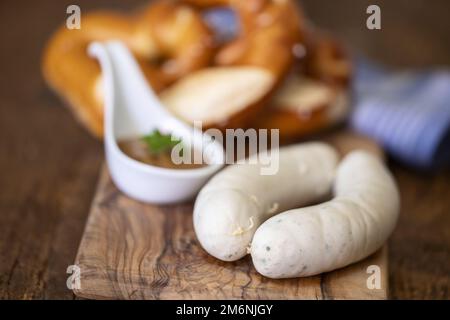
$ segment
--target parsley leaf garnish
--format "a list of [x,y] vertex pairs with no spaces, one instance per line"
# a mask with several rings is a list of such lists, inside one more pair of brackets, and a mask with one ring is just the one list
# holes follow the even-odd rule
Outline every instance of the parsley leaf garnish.
[[163,134],[157,129],[147,135],[142,137],[142,140],[146,143],[148,150],[151,154],[155,155],[167,152],[171,152],[172,148],[182,142],[179,139],[173,140],[171,135]]

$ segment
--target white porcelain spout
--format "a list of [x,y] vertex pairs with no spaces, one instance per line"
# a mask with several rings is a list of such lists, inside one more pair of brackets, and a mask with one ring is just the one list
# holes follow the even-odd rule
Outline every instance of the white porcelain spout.
[[98,59],[102,70],[104,101],[104,128],[105,150],[107,162],[112,178],[118,188],[131,197],[144,202],[161,203],[169,203],[182,201],[192,198],[213,173],[222,168],[224,156],[223,147],[217,142],[213,142],[209,147],[210,165],[196,169],[187,169],[183,170],[162,168],[139,162],[129,157],[120,150],[117,143],[119,140],[143,136],[155,130],[178,137],[184,142],[198,150],[204,150],[203,142],[210,140],[198,130],[193,128],[171,115],[164,107],[148,84],[136,61],[130,51],[121,42],[108,42],[104,43],[94,43],[89,46],[89,54]]

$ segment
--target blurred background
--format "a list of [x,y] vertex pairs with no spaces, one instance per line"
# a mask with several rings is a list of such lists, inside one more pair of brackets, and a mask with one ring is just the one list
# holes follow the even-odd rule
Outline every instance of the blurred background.
[[[66,18],[66,7],[72,4],[80,5],[83,13],[96,8],[131,9],[148,2],[138,0],[122,1],[116,0],[82,1],[42,0],[38,2],[3,0],[0,4],[0,37],[2,45],[0,52],[0,167],[2,174],[0,181],[0,299],[21,299],[44,298],[73,299],[73,295],[66,287],[66,268],[73,262],[89,209],[103,157],[102,144],[85,131],[44,83],[40,69],[41,54],[47,39]],[[355,53],[394,69],[450,68],[450,2],[445,0],[387,0],[383,1],[349,0],[305,0],[301,2],[308,17],[316,25],[335,34]],[[433,172],[412,169],[391,158],[389,164],[400,186],[403,206],[398,226],[390,241],[389,249],[390,267],[390,297],[396,299],[449,299],[450,294],[450,172],[448,168]],[[366,26],[366,8],[372,4],[380,5],[382,12],[382,30],[368,30]]]

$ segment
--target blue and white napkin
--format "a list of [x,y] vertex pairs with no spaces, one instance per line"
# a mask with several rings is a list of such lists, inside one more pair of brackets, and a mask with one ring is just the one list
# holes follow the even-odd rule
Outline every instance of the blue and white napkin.
[[428,71],[419,71],[391,72],[360,59],[356,64],[353,86],[355,104],[351,118],[351,124],[356,130],[373,138],[383,145],[390,154],[397,159],[412,166],[429,169],[449,164],[450,160],[450,72],[442,70]]

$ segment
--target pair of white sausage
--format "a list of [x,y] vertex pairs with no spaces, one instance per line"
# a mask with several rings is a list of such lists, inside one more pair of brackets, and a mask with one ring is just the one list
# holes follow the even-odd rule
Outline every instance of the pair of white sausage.
[[[346,156],[338,166],[338,153],[331,147],[322,143],[310,143],[280,149],[280,165],[278,173],[272,176],[259,175],[260,166],[248,164],[228,167],[212,179],[199,194],[194,209],[194,228],[200,242],[206,251],[217,258],[227,261],[237,260],[250,251],[255,267],[260,274],[272,278],[287,278],[313,275],[343,267],[367,257],[383,245],[395,227],[399,209],[399,194],[393,179],[380,160],[365,151],[355,151]],[[318,205],[285,211],[292,208],[301,207],[322,200],[331,190],[334,181],[335,199]]]
[[201,244],[206,251],[217,258],[226,261],[238,260],[247,254],[247,250],[258,226],[273,215],[291,208],[308,205],[321,200],[329,194],[334,176],[335,168],[338,162],[338,155],[334,149],[324,144],[312,143],[304,145],[282,148],[279,153],[279,169],[276,175],[261,175],[261,164],[249,164],[256,161],[252,159],[246,164],[229,166],[216,175],[206,184],[197,197],[194,209],[194,229]]

